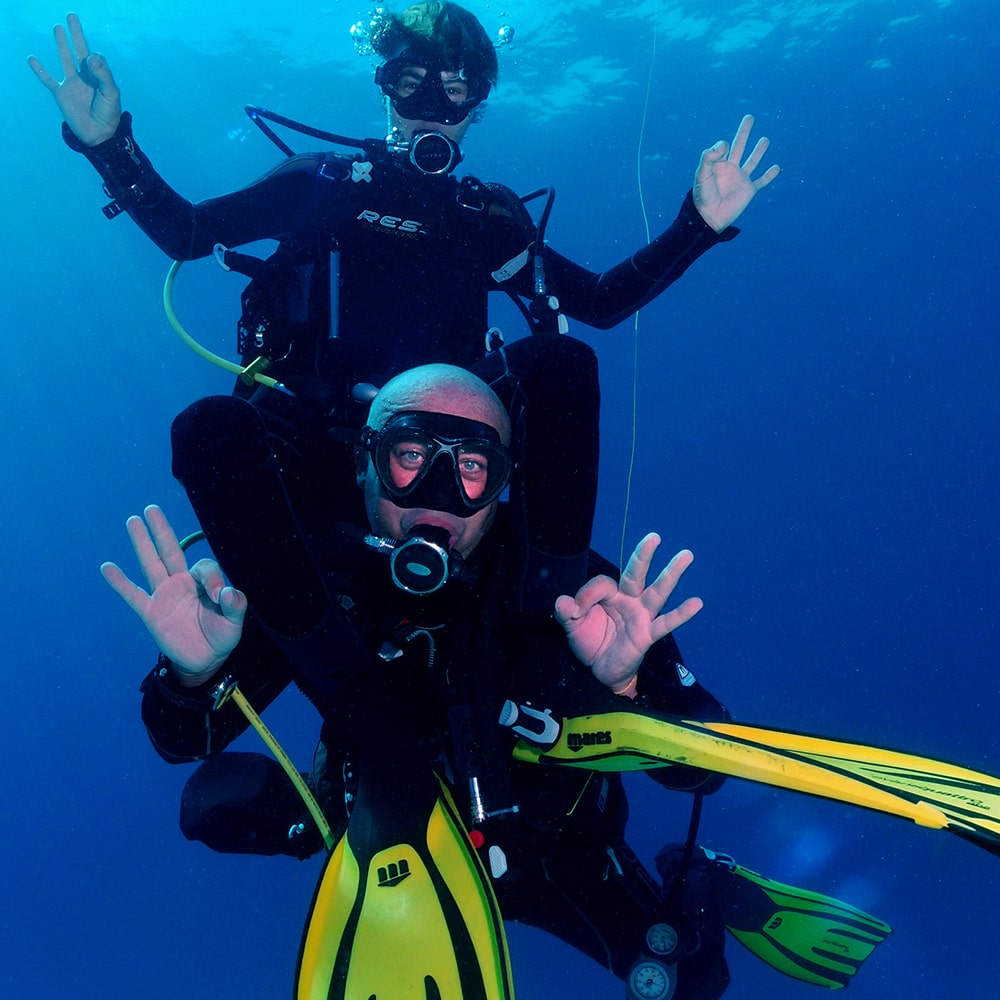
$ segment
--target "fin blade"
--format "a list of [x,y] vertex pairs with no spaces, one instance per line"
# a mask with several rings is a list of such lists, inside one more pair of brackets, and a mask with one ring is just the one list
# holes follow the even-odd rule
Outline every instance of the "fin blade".
[[848,984],[850,977],[814,969],[799,956],[784,949],[766,935],[759,932],[753,932],[727,927],[733,937],[756,956],[777,971],[785,975],[807,983],[834,989],[842,988]]
[[720,895],[728,902],[723,920],[731,934],[758,957],[789,977],[835,989],[846,986],[865,961],[893,930],[879,918],[836,898],[769,879],[739,865],[716,865],[714,870]]
[[411,774],[413,780],[395,787],[394,796],[360,795],[347,832],[331,854],[320,878],[302,940],[295,986],[297,1000],[513,1000],[512,974],[503,923],[490,880],[444,784],[434,774]]
[[606,771],[641,770],[677,763],[852,804],[904,818],[931,829],[946,829],[988,850],[1000,854],[1000,778],[945,762],[886,749],[736,723],[698,722],[646,712],[613,712],[564,719],[556,742],[544,750],[521,739],[513,752],[518,760]]
[[926,803],[946,817],[946,826],[955,832],[966,831],[1000,849],[1000,778],[947,762],[889,749],[758,727],[740,726],[724,723],[706,723],[706,728],[789,751],[820,766],[829,767],[864,782],[902,796],[915,804]]

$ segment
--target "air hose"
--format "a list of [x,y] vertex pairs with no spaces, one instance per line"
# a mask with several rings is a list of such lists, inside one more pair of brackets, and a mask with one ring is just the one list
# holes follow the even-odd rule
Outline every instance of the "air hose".
[[[332,851],[336,843],[330,826],[315,796],[292,761],[238,687],[233,678],[225,678],[214,689],[214,710],[231,698],[264,742],[293,784],[317,826],[327,848]],[[187,536],[178,543],[182,551],[204,538],[204,531],[197,531]]]
[[263,373],[269,362],[267,358],[259,357],[245,367],[213,353],[197,342],[187,331],[181,323],[173,307],[173,288],[176,275],[182,265],[183,261],[175,260],[171,265],[164,283],[163,294],[163,304],[168,322],[181,340],[192,350],[204,359],[236,375],[248,386],[256,383],[291,396],[295,395],[283,383]]
[[328,850],[332,851],[336,844],[336,840],[319,804],[309,787],[292,761],[235,683],[234,681],[222,696],[219,705],[231,697],[248,721],[268,747],[295,787],[316,824]]

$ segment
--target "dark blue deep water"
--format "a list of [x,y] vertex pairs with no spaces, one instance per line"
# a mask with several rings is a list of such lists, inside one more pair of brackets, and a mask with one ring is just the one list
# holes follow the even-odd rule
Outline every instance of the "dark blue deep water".
[[[679,637],[690,666],[740,719],[906,748],[998,773],[1000,421],[996,224],[1000,208],[996,77],[1000,12],[993,0],[844,0],[814,3],[478,0],[473,6],[490,31],[512,23],[518,37],[501,55],[501,89],[467,142],[467,171],[526,191],[550,182],[559,190],[549,238],[564,253],[599,268],[620,260],[646,239],[639,190],[654,234],[673,218],[703,147],[732,134],[742,114],[752,111],[783,172],[741,219],[742,236],[712,252],[633,323],[605,333],[573,328],[600,352],[604,389],[602,479],[596,546],[617,557],[624,518],[633,399],[638,413],[626,545],[655,528],[670,551],[687,545],[698,557],[683,586],[707,605]],[[0,995],[21,1000],[288,997],[299,937],[319,862],[220,857],[182,839],[175,819],[186,768],[168,768],[151,750],[138,717],[138,684],[154,658],[148,636],[99,578],[101,560],[129,558],[123,520],[156,500],[186,529],[194,520],[169,470],[168,422],[191,399],[228,389],[229,377],[191,355],[167,328],[158,297],[168,261],[124,218],[106,223],[97,176],[61,143],[54,105],[23,64],[30,51],[54,63],[50,27],[65,11],[39,0],[13,0],[0,10],[0,78],[5,105],[2,391],[0,398],[3,656]],[[379,134],[379,111],[367,61],[355,55],[346,29],[368,10],[354,0],[219,3],[91,1],[79,9],[94,48],[109,55],[143,146],[174,186],[196,200],[250,182],[280,155],[245,122],[241,105],[255,102],[348,134]],[[775,877],[834,893],[876,912],[897,929],[851,985],[853,1000],[995,996],[1000,860],[941,831],[733,781],[707,805],[702,840]],[[595,966],[536,934],[511,931],[520,999],[621,997],[622,991]],[[239,285],[206,262],[183,271],[176,303],[191,327],[219,351],[230,347]],[[686,803],[636,779],[630,837],[645,858],[684,833]],[[799,1000],[820,991],[776,974],[731,943],[732,1000]],[[318,727],[310,707],[290,693],[267,714],[274,728],[304,763]]]

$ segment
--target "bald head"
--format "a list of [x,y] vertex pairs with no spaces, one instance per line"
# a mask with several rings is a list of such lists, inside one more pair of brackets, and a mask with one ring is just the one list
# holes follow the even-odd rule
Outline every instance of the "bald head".
[[[449,365],[435,364],[414,368],[393,378],[378,392],[370,408],[368,423],[373,430],[383,431],[395,415],[406,413],[430,413],[462,418],[492,427],[504,445],[509,445],[511,432],[508,414],[498,397],[482,380],[464,369]],[[366,508],[371,528],[381,537],[404,539],[415,526],[426,525],[443,528],[448,531],[450,549],[467,558],[491,526],[497,509],[497,499],[468,514],[455,513],[454,508],[438,509],[439,505],[428,498],[426,506],[400,506],[384,491],[371,456],[367,455],[360,481],[364,488]]]
[[434,364],[411,369],[391,379],[378,393],[372,403],[368,419],[369,426],[380,431],[396,413],[418,411],[439,413],[462,417],[484,423],[496,429],[505,446],[510,440],[510,421],[506,410],[500,400],[487,384],[467,370],[452,365]]

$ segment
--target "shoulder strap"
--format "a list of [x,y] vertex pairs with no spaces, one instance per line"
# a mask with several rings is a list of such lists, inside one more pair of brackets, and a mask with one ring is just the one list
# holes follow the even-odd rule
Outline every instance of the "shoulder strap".
[[522,231],[529,242],[535,239],[536,225],[520,196],[507,186],[496,182],[488,182],[484,185],[488,190],[492,199],[490,210],[492,214],[508,214]]

